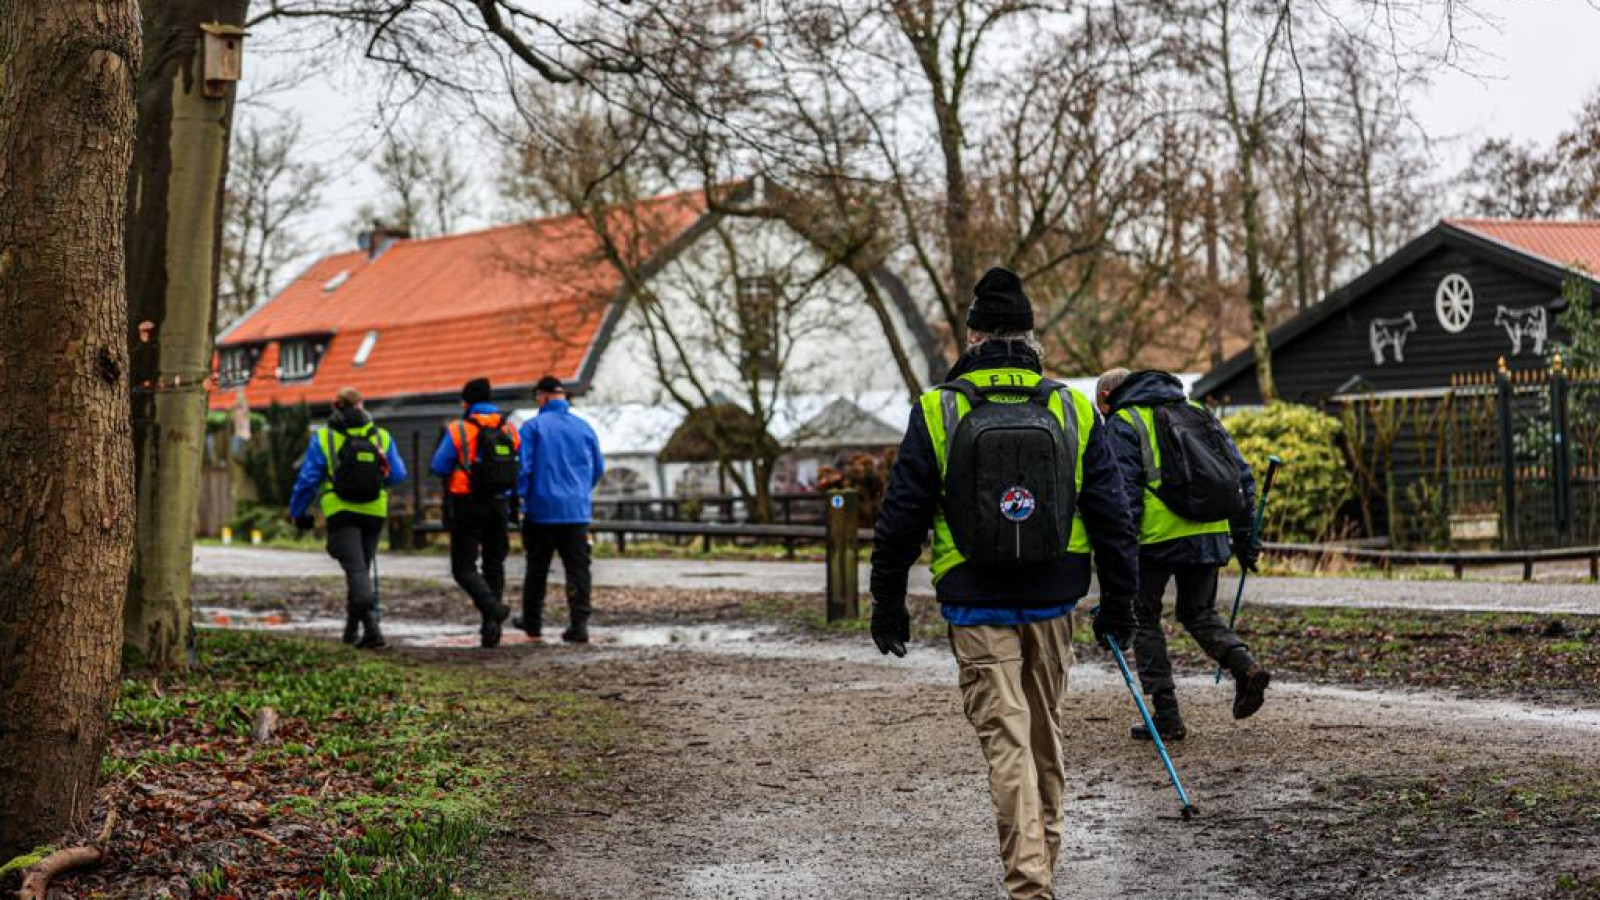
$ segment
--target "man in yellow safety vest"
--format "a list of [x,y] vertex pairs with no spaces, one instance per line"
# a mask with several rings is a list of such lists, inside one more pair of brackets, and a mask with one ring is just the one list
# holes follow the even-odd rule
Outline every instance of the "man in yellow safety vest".
[[[1168,372],[1114,369],[1102,375],[1096,388],[1128,492],[1128,504],[1139,526],[1139,592],[1135,607],[1136,626],[1133,643],[1142,689],[1152,698],[1153,720],[1164,741],[1180,741],[1186,736],[1161,623],[1164,592],[1169,581],[1176,583],[1175,618],[1209,656],[1235,676],[1235,697],[1232,713],[1237,720],[1252,716],[1263,704],[1270,677],[1215,608],[1219,568],[1235,555],[1243,568],[1254,572],[1260,552],[1251,530],[1256,486],[1251,470],[1215,416],[1187,399],[1180,381]],[[1188,518],[1173,507],[1185,505],[1185,497],[1203,493],[1207,479],[1227,488],[1229,516]],[[1150,739],[1143,722],[1131,726],[1134,739]],[[1191,481],[1191,490],[1174,495],[1171,481]],[[1163,448],[1181,451],[1179,463],[1163,459]]]
[[326,520],[326,550],[343,567],[347,582],[347,614],[343,640],[360,648],[375,649],[386,645],[379,626],[374,567],[379,538],[388,513],[388,489],[404,481],[408,473],[389,432],[375,425],[363,405],[363,397],[355,388],[345,387],[337,393],[327,425],[315,433],[307,449],[290,499],[290,514],[302,532],[312,527],[311,504],[317,502]]
[[979,280],[968,318],[968,347],[942,384],[914,405],[876,525],[871,579],[873,638],[881,652],[903,656],[910,633],[906,596],[908,575],[932,529],[932,575],[958,668],[965,713],[977,733],[988,764],[1008,896],[1016,900],[1050,900],[1063,831],[1062,705],[1072,657],[1070,612],[1089,589],[1091,551],[1102,591],[1094,633],[1126,643],[1132,631],[1132,599],[1137,590],[1137,542],[1122,483],[1101,419],[1090,399],[1043,376],[1031,305],[1016,274],[997,267]]

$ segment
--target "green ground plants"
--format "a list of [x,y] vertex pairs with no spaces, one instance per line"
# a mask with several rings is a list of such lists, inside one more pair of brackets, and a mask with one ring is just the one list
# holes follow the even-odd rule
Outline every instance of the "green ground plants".
[[[528,808],[527,773],[542,773],[560,789],[578,790],[606,774],[589,760],[604,759],[628,728],[619,713],[603,702],[468,670],[349,650],[341,645],[255,633],[207,631],[201,634],[197,664],[184,673],[138,675],[124,680],[114,716],[113,749],[102,769],[107,782],[102,801],[116,806],[128,824],[121,833],[164,836],[113,856],[186,873],[194,898],[278,895],[324,900],[440,900],[464,897],[463,864],[496,829]],[[225,856],[215,863],[188,858],[188,849],[236,842],[242,837],[259,845],[244,857]],[[84,876],[86,892],[129,897],[115,866]],[[250,740],[251,720],[266,705],[282,716],[275,741],[261,745]]]

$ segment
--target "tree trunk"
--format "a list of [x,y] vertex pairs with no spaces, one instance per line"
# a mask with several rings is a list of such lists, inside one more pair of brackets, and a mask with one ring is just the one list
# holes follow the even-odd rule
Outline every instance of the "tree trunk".
[[1252,333],[1252,347],[1257,373],[1258,388],[1263,404],[1271,405],[1278,400],[1272,368],[1266,316],[1266,284],[1262,261],[1261,228],[1258,187],[1254,177],[1254,148],[1260,145],[1253,139],[1240,149],[1240,166],[1242,217],[1247,275],[1247,300]]
[[234,89],[218,100],[204,96],[202,22],[243,25],[248,7],[246,0],[144,0],[144,36],[149,52],[139,77],[137,145],[128,189],[128,277],[138,524],[125,619],[125,640],[148,665],[185,665],[192,640],[189,600],[193,532],[198,503],[220,256],[221,208]]
[[139,66],[139,18],[134,0],[62,3],[39,0],[0,0],[0,234],[0,444],[6,459],[0,470],[0,647],[0,861],[83,825],[90,810],[117,679],[122,604],[133,527],[131,455],[128,416],[123,204],[134,129],[134,78]]
[[1211,342],[1211,363],[1213,368],[1221,366],[1225,360],[1226,294],[1222,288],[1220,276],[1220,240],[1216,191],[1213,175],[1206,171],[1204,178],[1205,205],[1203,211],[1203,225],[1205,248],[1206,286],[1211,304],[1212,319]]

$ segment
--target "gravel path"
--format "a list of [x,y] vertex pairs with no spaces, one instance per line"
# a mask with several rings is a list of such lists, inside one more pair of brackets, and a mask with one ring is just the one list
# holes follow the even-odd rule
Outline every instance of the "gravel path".
[[[1411,581],[1382,579],[1257,577],[1249,580],[1246,603],[1467,611],[1492,611],[1600,615],[1600,585],[1472,581]],[[821,593],[825,588],[825,571],[822,563],[653,559],[596,559],[594,581],[603,586],[733,590],[754,593]],[[197,546],[193,573],[199,576],[271,577],[340,577],[340,570],[330,557],[317,552],[237,547]],[[383,555],[379,561],[383,576],[449,584],[448,560],[441,556]],[[912,574],[910,589],[913,594],[932,595],[927,567],[918,565]],[[1225,577],[1219,586],[1224,605],[1231,602],[1237,581]],[[524,567],[521,557],[508,559],[508,578],[520,581]],[[861,584],[867,585],[867,570],[863,566]]]
[[[611,805],[542,823],[536,859],[508,859],[496,879],[551,900],[620,896],[680,900],[984,898],[995,896],[1000,875],[981,755],[960,710],[949,653],[938,642],[919,645],[905,661],[884,661],[861,642],[758,637],[751,641],[655,647],[517,647],[481,660],[496,671],[553,673],[617,700],[647,725],[647,741],[633,752]],[[1600,715],[1554,715],[1516,704],[1474,705],[1428,695],[1275,686],[1268,708],[1251,721],[1234,723],[1226,713],[1230,692],[1197,677],[1181,681],[1193,736],[1175,749],[1174,758],[1203,816],[1191,825],[1176,821],[1177,803],[1150,748],[1125,738],[1133,712],[1120,679],[1101,665],[1076,665],[1065,718],[1069,767],[1068,832],[1058,875],[1059,897],[1080,900],[1126,897],[1342,898],[1527,897],[1516,886],[1546,862],[1507,854],[1474,859],[1416,856],[1399,875],[1352,881],[1348,860],[1329,847],[1328,872],[1251,873],[1259,857],[1315,833],[1305,810],[1328,780],[1370,771],[1448,772],[1462,747],[1472,747],[1473,762],[1522,766],[1534,754],[1582,760],[1600,731]]]

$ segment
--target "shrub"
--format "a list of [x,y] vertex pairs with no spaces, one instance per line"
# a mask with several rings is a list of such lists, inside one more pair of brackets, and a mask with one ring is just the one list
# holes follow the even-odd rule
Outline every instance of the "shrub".
[[1275,481],[1263,524],[1263,541],[1313,541],[1329,539],[1338,529],[1341,509],[1352,493],[1352,478],[1341,445],[1342,426],[1339,420],[1306,406],[1284,403],[1261,409],[1240,412],[1228,417],[1224,423],[1259,480],[1264,476],[1269,456],[1276,455],[1284,461]]

